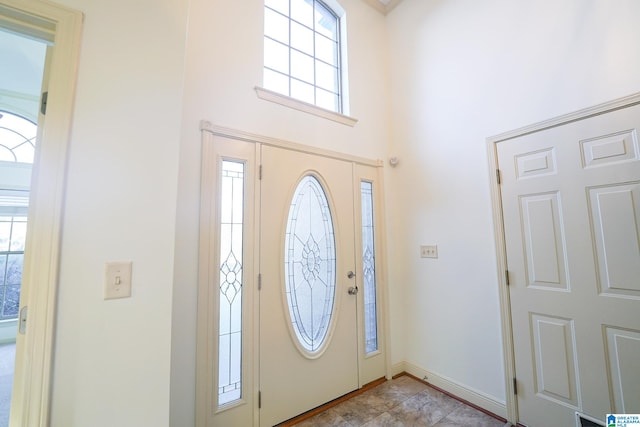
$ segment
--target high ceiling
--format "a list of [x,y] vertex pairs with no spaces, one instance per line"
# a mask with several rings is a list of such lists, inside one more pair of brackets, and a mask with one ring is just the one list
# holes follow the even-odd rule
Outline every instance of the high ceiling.
[[401,0],[363,0],[376,9],[380,11],[381,13],[386,14],[392,10]]

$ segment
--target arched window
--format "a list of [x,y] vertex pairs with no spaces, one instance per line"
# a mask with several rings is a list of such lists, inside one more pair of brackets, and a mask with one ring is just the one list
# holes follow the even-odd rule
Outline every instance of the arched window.
[[340,113],[345,113],[346,107],[344,103],[342,55],[343,48],[343,11],[335,7],[331,8],[325,2],[318,0],[265,0],[264,59],[264,88],[325,109]]
[[4,161],[24,163],[33,163],[34,157],[36,136],[37,134],[37,125],[29,120],[20,116],[4,111],[0,111],[0,161]]

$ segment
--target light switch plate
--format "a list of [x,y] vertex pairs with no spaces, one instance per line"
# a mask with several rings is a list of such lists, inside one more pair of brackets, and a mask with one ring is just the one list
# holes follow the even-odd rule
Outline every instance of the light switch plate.
[[420,256],[423,258],[438,258],[438,256],[437,245],[422,245],[420,248]]
[[107,262],[105,265],[104,299],[126,298],[131,296],[131,292],[132,262]]

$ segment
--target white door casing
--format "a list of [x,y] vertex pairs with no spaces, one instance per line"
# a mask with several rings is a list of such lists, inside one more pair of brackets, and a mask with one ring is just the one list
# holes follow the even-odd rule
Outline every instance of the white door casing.
[[82,22],[82,13],[44,1],[0,0],[0,26],[8,30],[50,43],[54,47],[48,49],[47,68],[43,85],[49,92],[49,100],[45,117],[40,117],[30,199],[27,239],[20,300],[21,311],[28,306],[28,314],[25,334],[19,334],[16,343],[16,359],[9,425],[22,427],[49,426],[51,377],[56,293],[58,277],[59,251],[67,153],[70,132]]
[[[501,186],[494,186],[494,216],[497,220],[499,270],[509,269],[501,284],[501,305],[503,321],[507,378],[517,377],[517,385],[507,382],[509,419],[533,425],[575,424],[575,412],[583,412],[596,419],[604,419],[605,413],[633,411],[633,402],[640,402],[640,316],[640,285],[639,278],[640,255],[638,230],[640,226],[640,160],[636,129],[640,123],[640,107],[637,95],[489,139],[490,158],[500,169]],[[505,245],[501,253],[499,232],[502,225],[499,207],[503,209]],[[517,415],[516,400],[510,392],[517,386]],[[506,315],[511,318],[514,327],[510,330]]]
[[[231,425],[270,425],[299,414],[390,373],[386,335],[386,279],[384,265],[383,191],[380,162],[323,150],[216,126],[204,120],[201,125],[203,143],[198,304],[196,426]],[[307,173],[315,177],[326,193],[334,221],[337,252],[335,323],[331,327],[326,346],[307,359],[295,344],[295,332],[288,324],[288,304],[282,281],[284,240],[291,198],[298,182]],[[246,192],[245,226],[246,224],[243,296],[245,315],[243,319],[243,396],[241,400],[220,408],[216,405],[218,352],[216,338],[218,317],[215,282],[219,280],[219,220],[217,216],[219,192],[218,176],[221,159],[245,161],[247,175]],[[377,328],[378,350],[366,354],[365,349],[362,277],[363,273],[362,251],[360,181],[372,183],[375,237],[375,266],[377,302]],[[305,361],[312,363],[318,386],[309,386]],[[357,295],[349,295],[347,289],[352,286],[360,288]],[[292,370],[301,358],[304,368],[301,372]],[[291,357],[297,362],[283,366],[284,357]],[[268,154],[261,160],[260,152],[264,150]],[[356,277],[346,277],[352,269]],[[281,322],[272,330],[276,318]],[[291,405],[298,399],[299,406]]]
[[[253,143],[235,140],[203,131],[201,195],[199,267],[197,335],[196,418],[196,426],[238,425],[251,426],[255,417],[255,363],[257,346],[254,337],[257,330],[254,319],[257,284],[256,276],[258,253],[255,233],[257,217],[254,206],[259,206],[259,194],[255,191],[256,171],[256,150],[260,147]],[[242,254],[238,254],[242,268],[242,315],[241,394],[239,399],[227,405],[219,405],[219,364],[220,292],[221,236],[220,227],[221,219],[220,194],[222,185],[221,170],[223,159],[244,163],[244,193],[242,197],[243,223]]]

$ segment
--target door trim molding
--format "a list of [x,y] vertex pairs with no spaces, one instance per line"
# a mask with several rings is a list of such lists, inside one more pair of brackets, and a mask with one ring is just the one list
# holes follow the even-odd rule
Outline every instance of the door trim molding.
[[209,132],[215,135],[248,142],[259,143],[264,145],[278,147],[309,154],[318,155],[339,160],[345,160],[364,165],[379,167],[383,166],[383,160],[373,160],[362,157],[356,156],[334,151],[323,149],[284,140],[255,134],[213,124],[205,120],[201,120],[200,125],[200,130]]
[[28,219],[30,231],[27,236],[29,249],[25,256],[23,271],[23,289],[21,297],[21,307],[29,305],[27,334],[17,336],[15,375],[9,424],[29,427],[45,427],[49,425],[51,397],[52,362],[60,252],[61,229],[67,159],[74,103],[76,80],[83,15],[79,12],[47,1],[0,0],[1,21],[14,31],[49,42],[54,41],[48,78],[43,83],[43,88],[49,91],[49,103],[46,118],[38,134],[43,137],[36,150],[35,170],[32,179],[31,200]]
[[508,265],[507,264],[501,192],[496,173],[499,169],[497,147],[498,143],[593,117],[640,104],[640,92],[553,118],[522,127],[486,138],[486,144],[488,156],[491,195],[497,268],[497,273],[500,307],[503,348],[507,418],[510,423],[516,424],[518,419],[517,399],[515,395],[514,379],[516,376],[510,301],[509,290],[507,284]]
[[[213,124],[206,120],[200,120],[202,152],[201,167],[201,183],[200,240],[199,258],[201,263],[211,255],[213,241],[208,221],[211,217],[216,195],[211,185],[206,183],[211,181],[211,161],[207,160],[213,151],[213,136],[256,144],[254,173],[259,175],[259,147],[263,145],[304,153],[376,168],[376,181],[378,186],[375,209],[378,209],[376,223],[379,224],[378,238],[380,265],[379,274],[381,303],[379,317],[381,346],[385,359],[385,377],[391,380],[392,374],[389,333],[388,282],[386,239],[386,217],[383,207],[385,198],[384,189],[384,161],[375,160],[251,133]],[[199,374],[212,369],[208,364],[213,350],[207,343],[207,331],[212,320],[208,311],[209,303],[208,294],[203,290],[206,283],[203,279],[211,274],[205,265],[199,265],[199,275],[198,292],[204,298],[198,298],[197,316],[196,385],[196,426],[206,426],[208,421],[207,401],[210,397],[206,391],[211,382],[208,374]],[[252,303],[253,317],[252,326],[254,335],[250,340],[253,347],[251,355],[253,359],[252,366],[254,377],[249,388],[252,395],[249,402],[253,407],[253,426],[258,426],[260,417],[258,405],[260,365],[259,344],[259,314],[254,310],[259,297],[255,286]],[[259,272],[259,258],[254,251],[253,272]],[[252,223],[254,230],[258,230],[260,221],[259,215],[255,215]],[[255,206],[260,206],[260,195],[257,189],[254,198]]]

